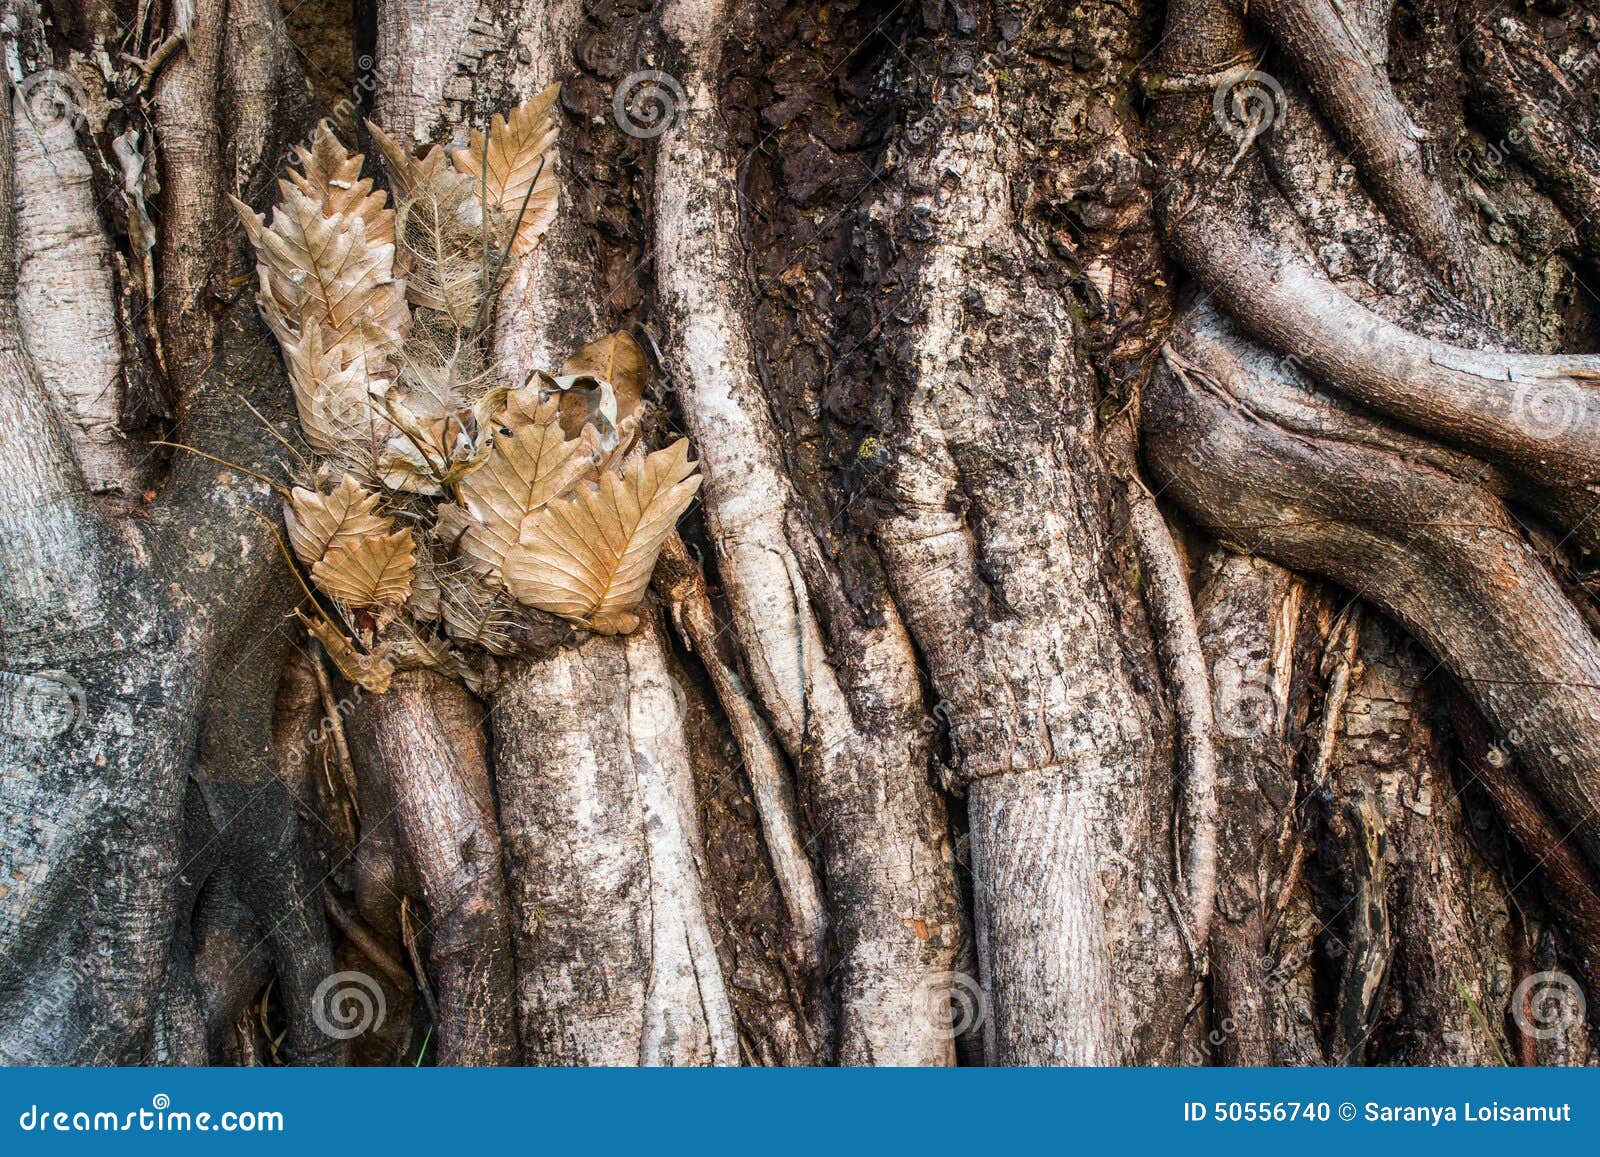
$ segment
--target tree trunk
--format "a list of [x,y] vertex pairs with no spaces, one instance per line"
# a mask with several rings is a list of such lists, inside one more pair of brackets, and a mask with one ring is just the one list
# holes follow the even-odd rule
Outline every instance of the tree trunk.
[[[0,511],[0,1057],[11,1063],[840,1064],[1587,1064],[1593,1048],[1586,995],[1600,974],[1600,609],[1594,602],[1600,317],[1579,291],[1597,250],[1596,37],[1581,6],[1530,21],[1471,5],[1173,0],[1135,4],[498,0],[176,4],[0,1],[10,82],[0,162],[0,409],[8,483]],[[275,339],[256,317],[254,261],[226,197],[266,210],[321,114],[348,145],[455,146],[555,83],[557,215],[537,249],[511,253],[486,306],[484,383],[514,389],[600,336],[626,330],[650,356],[640,445],[688,437],[705,484],[665,548],[629,635],[517,610],[490,647],[410,648],[381,680],[356,670],[289,555],[281,499],[313,475]]]

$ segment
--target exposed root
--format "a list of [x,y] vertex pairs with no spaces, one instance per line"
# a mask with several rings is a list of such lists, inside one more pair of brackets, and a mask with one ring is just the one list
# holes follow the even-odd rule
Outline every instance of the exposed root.
[[796,958],[805,972],[814,973],[822,967],[827,920],[814,867],[804,848],[793,788],[768,725],[759,716],[734,665],[735,661],[719,630],[703,574],[676,533],[667,542],[653,583],[670,607],[673,624],[707,670],[729,722],[754,797],[766,846],[791,921]]
[[[1583,770],[1600,758],[1600,646],[1504,509],[1484,492],[1414,461],[1353,441],[1297,436],[1242,406],[1231,383],[1258,373],[1242,359],[1216,359],[1196,371],[1158,370],[1145,401],[1145,459],[1173,498],[1214,534],[1292,567],[1325,574],[1388,611],[1456,675],[1593,863],[1600,862],[1600,831],[1595,822],[1600,795]],[[1291,393],[1299,387],[1284,379],[1244,382],[1242,392]]]
[[[1217,889],[1217,760],[1212,691],[1198,637],[1194,607],[1184,569],[1170,531],[1152,495],[1134,478],[1125,489],[1131,530],[1144,571],[1146,601],[1158,633],[1166,675],[1172,688],[1180,732],[1181,792],[1189,828],[1186,847],[1180,858],[1184,893],[1183,914],[1188,934],[1198,946],[1207,944]],[[1174,820],[1175,837],[1182,824]]]
[[428,671],[399,672],[389,693],[364,697],[352,714],[352,725],[360,739],[361,763],[368,775],[385,776],[401,843],[415,871],[421,896],[427,905],[427,953],[440,1011],[437,1027],[438,1057],[442,1064],[509,1064],[517,1059],[511,996],[514,987],[508,906],[480,712],[475,702],[460,684]]
[[[911,646],[888,598],[879,599],[883,626],[861,626],[846,612],[830,625],[840,634],[827,640],[812,600],[826,598],[827,572],[786,470],[777,431],[756,375],[748,283],[739,232],[738,177],[732,155],[720,145],[714,88],[731,6],[724,0],[674,0],[663,8],[662,25],[687,63],[681,79],[689,102],[681,123],[660,137],[656,176],[656,271],[669,337],[663,344],[707,480],[703,492],[708,526],[752,683],[781,745],[802,779],[816,819],[840,959],[833,974],[841,1008],[839,1060],[847,1064],[950,1064],[955,1056],[950,1034],[922,1010],[929,985],[947,976],[954,956],[956,915],[943,822],[926,774],[928,754]],[[830,662],[829,643],[843,662]]]
[[1259,0],[1253,5],[1233,0],[1247,16],[1259,22],[1279,44],[1332,123],[1334,129],[1396,225],[1413,236],[1452,289],[1466,301],[1476,296],[1469,253],[1452,199],[1428,164],[1422,142],[1426,139],[1392,88],[1386,67],[1387,27],[1382,25],[1373,36],[1356,26],[1338,0]]
[[[1299,226],[1254,159],[1242,164],[1230,182],[1216,180],[1230,145],[1204,97],[1177,96],[1161,101],[1156,110],[1167,180],[1157,194],[1156,207],[1172,250],[1203,286],[1254,336],[1327,385],[1373,409],[1484,456],[1507,463],[1543,487],[1566,490],[1600,481],[1600,360],[1592,355],[1535,355],[1460,348],[1417,335],[1379,316],[1341,291],[1314,261]],[[1204,68],[1207,62],[1193,54],[1214,53],[1225,59],[1245,43],[1238,18],[1210,6],[1211,0],[1183,0],[1172,9],[1166,50],[1173,68]]]
[[1538,48],[1535,38],[1517,18],[1506,15],[1475,22],[1462,48],[1475,101],[1491,124],[1505,134],[1503,143],[1531,169],[1571,221],[1581,249],[1590,262],[1600,262],[1600,222],[1594,208],[1600,204],[1600,147],[1596,146],[1597,122],[1587,109],[1594,76],[1570,78]]

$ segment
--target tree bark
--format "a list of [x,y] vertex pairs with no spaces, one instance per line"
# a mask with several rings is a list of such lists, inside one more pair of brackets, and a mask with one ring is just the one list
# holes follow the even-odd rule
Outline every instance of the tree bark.
[[[1521,19],[1478,5],[1172,0],[1135,4],[490,0],[398,0],[288,12],[266,0],[130,5],[114,0],[0,1],[10,85],[0,129],[0,537],[0,1057],[9,1063],[738,1064],[1585,1064],[1600,931],[1600,645],[1590,556],[1600,547],[1600,317],[1578,290],[1596,254],[1595,40],[1580,9]],[[486,383],[514,388],[599,337],[625,330],[651,361],[635,455],[687,435],[705,485],[665,548],[634,634],[610,636],[514,607],[505,644],[444,659],[412,646],[384,691],[362,687],[299,626],[322,612],[285,549],[281,501],[313,473],[227,195],[264,210],[321,106],[336,133],[365,149],[364,115],[407,149],[453,144],[554,84],[559,213],[537,250],[510,260],[484,317]]]

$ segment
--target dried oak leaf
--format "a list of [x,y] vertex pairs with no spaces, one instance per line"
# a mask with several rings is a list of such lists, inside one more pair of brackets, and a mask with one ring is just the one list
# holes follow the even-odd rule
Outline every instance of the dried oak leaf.
[[315,128],[310,149],[297,145],[295,152],[302,171],[288,170],[288,182],[321,205],[323,216],[341,215],[359,217],[363,222],[367,242],[372,245],[391,244],[395,238],[393,211],[386,208],[387,196],[381,191],[374,192],[371,178],[361,178],[364,155],[349,153],[325,118]]
[[[352,457],[348,452],[359,446],[372,447],[386,441],[393,429],[369,399],[369,384],[375,377],[364,359],[342,367],[340,353],[324,349],[323,328],[313,324],[303,336],[283,323],[272,302],[263,299],[260,310],[277,337],[285,359],[302,433],[306,441],[318,454]],[[359,457],[370,459],[370,453]]]
[[257,254],[262,295],[303,335],[312,324],[325,326],[324,348],[349,345],[354,349],[346,364],[358,354],[373,361],[373,338],[396,350],[409,318],[403,283],[393,278],[394,243],[371,243],[361,216],[323,215],[320,204],[296,187],[284,187],[284,199],[274,209],[271,225],[237,199],[232,199]]
[[313,566],[334,550],[350,546],[363,539],[389,534],[393,523],[393,518],[375,513],[380,500],[380,494],[368,491],[353,477],[345,475],[338,485],[328,494],[299,487],[294,488],[284,513],[290,542],[295,554],[304,565]]
[[668,448],[627,462],[620,475],[609,474],[532,514],[524,523],[517,547],[507,556],[504,574],[507,588],[518,601],[583,623],[601,634],[628,633],[639,625],[632,610],[642,599],[660,549],[701,483],[694,464],[688,460],[688,441],[681,439]]
[[517,257],[533,251],[556,217],[558,192],[552,148],[558,132],[551,114],[560,84],[553,84],[522,105],[492,119],[486,146],[483,132],[473,131],[468,148],[452,150],[451,158],[457,170],[481,186],[488,204],[507,230],[515,229],[510,240],[510,253]]
[[514,392],[502,416],[485,464],[456,485],[458,499],[472,520],[458,540],[458,551],[480,573],[498,580],[508,554],[517,544],[523,523],[530,514],[572,489],[592,472],[600,450],[592,428],[568,440],[558,419],[558,403],[553,400],[527,408],[527,400],[518,396],[535,386]]
[[404,603],[410,592],[413,572],[416,564],[414,539],[409,528],[402,528],[390,534],[363,538],[350,545],[333,550],[312,566],[312,577],[317,586],[334,599],[351,608],[397,608]]

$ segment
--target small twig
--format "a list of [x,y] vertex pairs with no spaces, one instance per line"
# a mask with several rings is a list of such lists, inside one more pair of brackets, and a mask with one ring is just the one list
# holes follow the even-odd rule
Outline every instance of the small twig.
[[135,94],[141,96],[148,92],[156,76],[176,51],[186,40],[186,32],[181,30],[167,36],[147,58],[141,58],[125,53],[118,53],[122,60],[135,66],[141,72],[141,80]]
[[354,764],[338,705],[334,698],[330,679],[326,670],[321,648],[319,644],[312,649],[312,667],[323,705],[325,716],[329,723],[342,778],[350,806],[357,820],[361,819]]
[[403,990],[414,982],[406,967],[383,946],[376,933],[357,917],[345,909],[329,891],[325,889],[323,895],[325,909],[344,935],[395,984]]
[[153,440],[150,444],[183,450],[261,481],[269,486],[287,500],[292,498],[290,491],[285,487],[262,475],[239,465],[184,444],[157,440]]
[[439,1019],[438,1007],[429,985],[425,968],[418,949],[416,937],[410,914],[410,896],[401,896],[400,915],[402,938],[408,953],[414,975],[414,982],[433,1023],[437,1024]]

